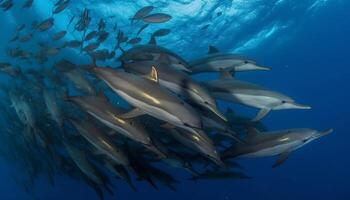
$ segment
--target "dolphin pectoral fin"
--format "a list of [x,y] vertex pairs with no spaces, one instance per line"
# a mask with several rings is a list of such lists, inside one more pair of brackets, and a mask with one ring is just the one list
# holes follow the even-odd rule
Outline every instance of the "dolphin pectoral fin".
[[285,162],[288,158],[290,152],[288,151],[281,153],[275,163],[272,167],[275,168],[279,166]]
[[130,111],[119,116],[123,119],[128,119],[133,118],[146,114],[145,112],[138,108],[135,108]]
[[266,116],[266,115],[272,110],[268,108],[265,108],[261,109],[255,117],[255,118],[250,121],[255,122],[256,122],[260,120]]

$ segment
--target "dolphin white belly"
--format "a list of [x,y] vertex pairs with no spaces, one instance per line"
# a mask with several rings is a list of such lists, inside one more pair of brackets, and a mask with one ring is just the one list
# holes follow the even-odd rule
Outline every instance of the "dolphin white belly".
[[230,92],[232,93],[217,92],[213,92],[215,93],[212,93],[215,98],[218,98],[223,100],[237,103],[249,106],[256,108],[262,109],[263,108],[269,108],[269,106],[273,101],[273,99],[269,97],[265,96],[261,96],[246,94]]
[[249,158],[264,157],[275,156],[287,151],[291,151],[295,149],[299,146],[300,142],[296,141],[293,142],[279,145],[276,146],[263,149],[262,149],[258,151],[245,154],[244,154],[238,157],[245,158]]

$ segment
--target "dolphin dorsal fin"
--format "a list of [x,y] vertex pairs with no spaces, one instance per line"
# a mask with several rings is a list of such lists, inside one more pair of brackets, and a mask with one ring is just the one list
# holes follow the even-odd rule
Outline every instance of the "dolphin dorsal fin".
[[233,77],[231,73],[222,69],[220,71],[220,79],[233,79]]
[[214,46],[210,45],[208,48],[208,54],[213,54],[221,52],[218,50],[219,49]]
[[158,83],[158,73],[155,67],[156,66],[152,66],[151,71],[148,75],[147,77],[148,79]]

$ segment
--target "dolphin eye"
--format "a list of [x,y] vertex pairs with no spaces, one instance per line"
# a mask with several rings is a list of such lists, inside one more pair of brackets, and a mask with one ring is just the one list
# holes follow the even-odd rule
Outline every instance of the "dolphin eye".
[[246,64],[250,63],[248,61],[244,61],[245,65]]
[[287,102],[284,100],[281,101],[283,104]]
[[208,105],[209,104],[206,100],[204,103]]
[[305,139],[301,142],[305,143],[309,140]]

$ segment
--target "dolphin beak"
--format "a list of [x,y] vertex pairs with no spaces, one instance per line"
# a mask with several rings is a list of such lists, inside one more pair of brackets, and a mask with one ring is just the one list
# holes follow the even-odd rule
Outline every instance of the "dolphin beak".
[[193,70],[189,69],[183,65],[174,63],[174,64],[171,65],[174,67],[180,69],[183,71],[190,73],[192,73],[192,71]]
[[228,121],[225,115],[218,110],[216,106],[211,106],[211,105],[207,107],[216,115],[226,122]]
[[269,71],[272,69],[269,67],[264,66],[256,65],[256,69],[258,70]]
[[262,66],[252,63],[246,63],[235,67],[235,71],[248,71],[255,70],[268,71],[272,69],[270,67]]
[[298,109],[311,109],[311,106],[299,104],[294,102],[290,102],[289,104],[291,108]]
[[335,130],[333,129],[330,129],[320,132],[318,137],[322,137],[331,133]]

